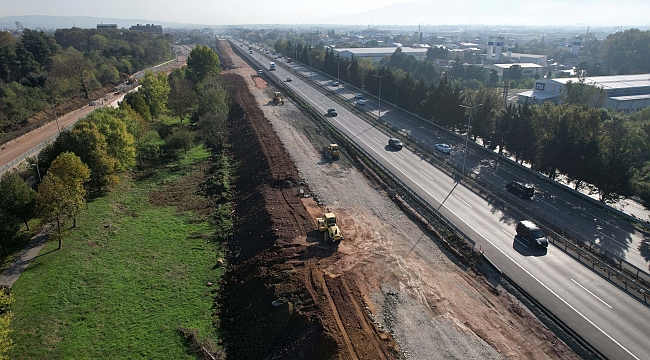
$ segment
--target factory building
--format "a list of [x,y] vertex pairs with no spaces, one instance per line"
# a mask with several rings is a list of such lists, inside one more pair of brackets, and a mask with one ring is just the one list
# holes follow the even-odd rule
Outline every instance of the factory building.
[[[607,96],[604,107],[620,112],[628,113],[635,112],[650,106],[650,74],[638,74],[636,75],[629,75],[586,77],[585,84],[595,86],[604,90]],[[534,90],[523,92],[518,94],[518,102],[523,103],[527,101],[532,104],[540,104],[546,101],[551,101],[558,105],[561,101],[561,95],[566,83],[570,81],[574,82],[578,82],[579,78],[559,78],[557,79],[540,79],[535,82]]]
[[[369,58],[374,62],[378,62],[385,56],[390,56],[396,51],[397,47],[385,47],[381,48],[334,48],[332,49],[343,58],[351,59],[353,55],[357,59]],[[418,60],[423,62],[426,58],[428,48],[424,47],[417,48],[405,47],[401,47],[401,49],[404,54],[413,56]]]

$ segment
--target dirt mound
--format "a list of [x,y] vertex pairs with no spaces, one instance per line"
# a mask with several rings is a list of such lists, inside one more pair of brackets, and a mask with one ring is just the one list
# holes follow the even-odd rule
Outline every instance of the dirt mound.
[[391,336],[378,330],[369,319],[364,302],[357,287],[344,276],[335,276],[328,274],[315,264],[318,259],[337,256],[336,245],[324,243],[302,201],[314,200],[297,197],[297,188],[307,189],[300,181],[297,169],[247,88],[244,78],[238,75],[227,74],[223,77],[235,87],[234,104],[232,108],[230,142],[232,155],[239,166],[237,170],[235,216],[235,234],[230,244],[230,265],[223,279],[219,315],[224,334],[224,345],[229,358],[238,359],[392,359],[396,346]]

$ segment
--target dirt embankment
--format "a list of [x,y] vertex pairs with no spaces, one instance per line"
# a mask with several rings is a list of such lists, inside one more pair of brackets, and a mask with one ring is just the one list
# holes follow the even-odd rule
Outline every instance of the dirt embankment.
[[[238,165],[236,185],[235,235],[230,245],[231,264],[224,278],[221,296],[220,320],[225,333],[226,351],[231,359],[264,359],[268,358],[309,359],[392,359],[396,346],[391,336],[378,330],[366,314],[365,305],[355,284],[344,277],[331,277],[315,264],[315,259],[336,256],[336,244],[325,243],[297,192],[299,186],[308,193],[306,186],[300,184],[298,171],[249,91],[244,79],[237,75],[224,75],[235,88],[235,103],[231,112],[231,152]],[[320,246],[308,246],[317,242]]]

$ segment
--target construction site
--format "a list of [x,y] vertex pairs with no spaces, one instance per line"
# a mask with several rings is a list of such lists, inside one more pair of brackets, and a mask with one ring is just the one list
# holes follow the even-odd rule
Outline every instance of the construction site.
[[233,51],[228,41],[218,41],[219,53],[227,67],[222,76],[234,88],[228,151],[238,165],[234,204],[235,233],[228,246],[229,260],[218,297],[219,326],[224,330],[223,346],[230,359],[576,359],[587,356],[576,343],[522,297],[494,270],[485,266],[469,264],[443,242],[436,230],[421,219],[352,153],[336,142],[326,128],[281,94]]

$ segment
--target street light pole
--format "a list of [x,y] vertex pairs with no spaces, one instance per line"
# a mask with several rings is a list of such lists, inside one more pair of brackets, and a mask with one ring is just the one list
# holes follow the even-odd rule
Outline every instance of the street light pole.
[[39,179],[39,183],[43,181],[42,180],[39,167],[38,166],[38,162],[35,163],[30,165],[33,167],[36,167],[37,169],[37,171]]
[[379,93],[378,100],[379,98],[378,105],[378,122],[380,121],[381,117],[381,81],[384,76],[388,75],[389,74],[385,74],[383,75],[373,75],[374,77],[378,77],[380,82],[379,87]]
[[339,88],[340,84],[340,61],[335,61],[333,62],[337,63],[337,89]]
[[57,125],[58,132],[60,133],[60,128],[58,120],[58,117],[56,111],[55,106],[46,99],[44,99],[51,107],[55,116],[55,120]]
[[462,176],[464,176],[464,172],[466,159],[468,144],[468,138],[470,126],[472,111],[474,109],[478,107],[484,105],[482,104],[477,104],[479,105],[471,106],[473,107],[463,105],[459,105],[459,106],[469,110],[469,114],[467,127],[466,132],[466,142],[465,146],[463,162],[462,171]]

